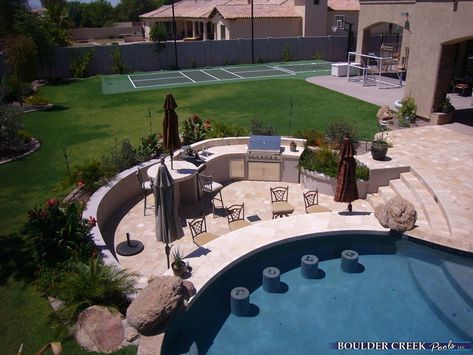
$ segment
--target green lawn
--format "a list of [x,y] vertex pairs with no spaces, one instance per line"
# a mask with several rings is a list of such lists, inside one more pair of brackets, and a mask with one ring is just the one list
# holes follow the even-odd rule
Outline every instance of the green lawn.
[[[66,193],[60,185],[67,173],[63,150],[66,149],[71,166],[102,156],[107,153],[115,141],[128,137],[134,143],[150,132],[148,110],[152,110],[152,131],[161,131],[163,113],[162,108],[167,90],[146,91],[103,96],[100,78],[93,78],[60,85],[52,85],[41,88],[41,93],[56,105],[53,110],[26,114],[25,125],[28,132],[41,141],[41,150],[18,161],[0,166],[0,242],[3,250],[1,254],[0,327],[0,341],[5,349],[5,353],[15,353],[21,343],[25,343],[25,353],[31,353],[55,338],[47,323],[48,305],[32,288],[32,272],[34,266],[28,264],[29,252],[21,237],[17,236],[26,220],[28,210],[43,203],[48,197],[63,197]],[[177,88],[171,90],[178,105],[177,112],[181,120],[195,113],[206,119],[241,125],[247,127],[252,119],[270,121],[280,135],[288,135],[290,104],[293,100],[292,121],[292,132],[306,128],[324,130],[329,120],[342,118],[350,121],[357,128],[361,138],[371,139],[377,128],[375,122],[377,106],[369,104],[299,80],[283,79],[268,80],[204,86]],[[77,346],[69,342],[67,354],[81,353]]]

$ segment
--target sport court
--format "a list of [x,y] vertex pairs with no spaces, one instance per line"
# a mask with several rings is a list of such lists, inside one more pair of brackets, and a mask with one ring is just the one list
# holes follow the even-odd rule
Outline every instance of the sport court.
[[123,92],[131,92],[137,90],[148,90],[164,88],[169,88],[188,85],[214,83],[231,81],[248,80],[283,77],[298,77],[303,78],[309,76],[329,75],[331,68],[331,62],[320,61],[282,63],[262,64],[235,66],[229,66],[213,68],[193,69],[170,71],[162,71],[136,74],[107,76],[102,78],[102,88],[104,94],[109,94]]

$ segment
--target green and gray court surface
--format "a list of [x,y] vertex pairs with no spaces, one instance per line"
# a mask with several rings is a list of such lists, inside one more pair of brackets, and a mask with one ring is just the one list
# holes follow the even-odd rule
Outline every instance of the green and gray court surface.
[[248,65],[230,66],[210,68],[167,71],[148,72],[144,73],[136,73],[125,75],[111,75],[102,77],[102,88],[103,94],[109,94],[129,92],[140,90],[152,90],[166,88],[180,87],[189,85],[210,84],[244,80],[251,80],[281,78],[296,78],[303,79],[309,76],[321,76],[330,75],[331,63],[326,61],[318,60],[311,61],[274,63]]

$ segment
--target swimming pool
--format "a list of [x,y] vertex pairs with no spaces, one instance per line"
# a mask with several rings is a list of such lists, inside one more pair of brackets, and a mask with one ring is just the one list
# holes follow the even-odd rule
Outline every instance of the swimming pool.
[[[331,235],[293,241],[266,249],[244,259],[214,280],[193,303],[189,310],[178,313],[171,323],[165,336],[162,349],[162,354],[178,354],[187,352],[192,343],[196,343],[200,354],[327,354],[340,352],[331,349],[333,343],[340,341],[424,341],[428,342],[473,341],[473,260],[397,238],[374,235]],[[251,315],[247,317],[237,317],[230,313],[230,290],[238,286],[244,286],[250,290]],[[269,265],[280,269],[283,292],[267,294],[261,286],[261,271]],[[300,274],[300,257],[305,254],[315,254],[319,259],[319,268],[324,272],[320,279],[304,279]],[[346,249],[356,250],[360,255],[361,272],[352,274],[344,273],[340,267],[340,253]],[[402,351],[402,354],[419,352]]]

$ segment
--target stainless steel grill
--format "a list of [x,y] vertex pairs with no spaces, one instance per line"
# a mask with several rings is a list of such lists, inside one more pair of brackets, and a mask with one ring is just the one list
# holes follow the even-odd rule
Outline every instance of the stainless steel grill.
[[247,162],[274,162],[281,163],[281,136],[256,136],[250,136],[247,149]]

